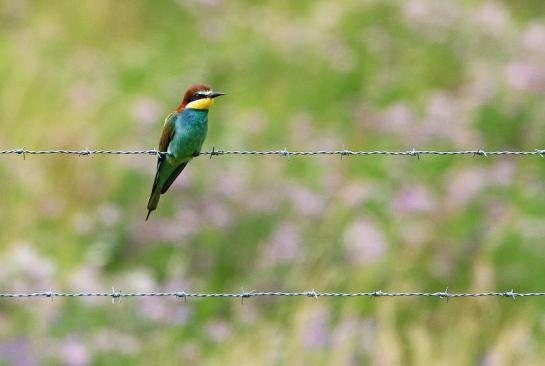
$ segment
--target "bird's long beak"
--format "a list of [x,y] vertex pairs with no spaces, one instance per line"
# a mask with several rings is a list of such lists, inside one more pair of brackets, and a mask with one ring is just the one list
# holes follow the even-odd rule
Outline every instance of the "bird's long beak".
[[211,93],[210,93],[208,97],[213,99],[214,98],[224,95],[225,95],[225,93],[219,92],[213,92]]

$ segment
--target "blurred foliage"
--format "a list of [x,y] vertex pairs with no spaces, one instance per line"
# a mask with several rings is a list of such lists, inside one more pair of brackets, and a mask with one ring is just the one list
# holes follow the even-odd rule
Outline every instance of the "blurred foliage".
[[[545,9],[542,1],[399,0],[287,1],[59,1],[53,2],[5,0],[0,2],[0,144],[3,148],[144,149],[156,147],[164,117],[177,105],[187,85],[203,82],[227,93],[210,112],[209,135],[204,149],[391,149],[532,149],[545,147]],[[183,290],[221,292],[246,290],[389,291],[514,291],[545,291],[544,164],[539,158],[429,157],[421,158],[363,157],[339,159],[331,157],[223,157],[194,160],[163,200],[149,222],[143,222],[155,167],[154,157],[2,156],[0,164],[0,292],[104,290],[139,291]],[[544,356],[545,306],[541,300],[466,299],[443,302],[432,299],[254,299],[244,302],[213,300],[132,299],[113,305],[105,299],[4,301],[0,303],[0,359],[5,364],[63,363],[68,365],[99,364],[311,364],[540,364]]]

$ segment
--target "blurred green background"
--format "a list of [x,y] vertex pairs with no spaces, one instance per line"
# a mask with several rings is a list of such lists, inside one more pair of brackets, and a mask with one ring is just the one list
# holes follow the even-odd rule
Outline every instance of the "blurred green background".
[[[545,147],[545,4],[542,0],[496,1],[447,0],[239,1],[203,0],[181,1],[40,1],[0,0],[0,149],[156,149],[164,117],[177,105],[188,85],[202,82],[227,93],[210,112],[209,134],[204,149],[374,150],[441,149],[531,150]],[[155,167],[155,156],[4,156],[0,160],[0,292],[67,291],[153,291],[238,292],[242,289],[269,291],[444,291],[545,291],[545,194],[545,161],[539,158],[479,157],[292,157],[227,156],[195,159],[166,196],[148,223],[144,219]],[[236,300],[178,300],[171,298],[125,299],[114,305],[107,299],[0,300],[0,365],[62,364],[69,365],[163,364],[312,365],[480,364],[484,365],[541,364],[545,355],[545,303],[541,298],[444,300],[423,298],[339,299],[288,298]]]

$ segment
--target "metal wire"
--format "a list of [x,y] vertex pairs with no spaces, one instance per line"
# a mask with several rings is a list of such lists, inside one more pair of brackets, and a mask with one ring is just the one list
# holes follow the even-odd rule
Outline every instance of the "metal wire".
[[242,300],[247,298],[262,297],[280,297],[339,298],[370,297],[368,298],[387,297],[422,297],[446,299],[459,298],[498,297],[515,299],[519,297],[545,297],[545,292],[533,292],[519,293],[512,290],[505,292],[458,293],[449,293],[447,289],[441,292],[384,292],[379,290],[371,292],[318,292],[314,290],[301,292],[272,292],[242,291],[239,293],[196,293],[183,291],[171,292],[132,292],[126,293],[112,289],[112,292],[57,292],[51,291],[28,293],[0,293],[0,298],[8,299],[19,298],[54,298],[58,297],[67,298],[94,297],[106,297],[110,298],[114,301],[121,298],[150,297],[170,297],[187,299],[192,298],[208,299],[213,298],[239,298]]
[[[419,158],[422,155],[449,156],[465,155],[478,156],[536,156],[545,157],[545,149],[536,149],[532,151],[510,151],[506,150],[498,151],[486,151],[481,149],[473,150],[449,151],[419,150],[414,149],[405,151],[384,151],[380,150],[368,151],[338,150],[295,151],[290,151],[286,149],[261,151],[253,150],[218,150],[214,148],[209,151],[202,152],[198,155],[209,155],[210,157],[224,155],[278,155],[286,157],[293,156],[306,156],[329,155],[350,156],[384,155],[389,156],[411,156]],[[165,155],[168,153],[155,150],[91,150],[86,149],[80,150],[28,150],[24,148],[18,149],[0,150],[0,155],[22,155],[24,158],[27,155],[58,155],[62,154],[83,156],[100,155]]]

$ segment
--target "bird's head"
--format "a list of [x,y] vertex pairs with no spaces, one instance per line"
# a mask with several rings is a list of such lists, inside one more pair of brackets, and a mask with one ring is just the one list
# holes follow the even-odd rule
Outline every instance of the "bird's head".
[[177,112],[180,112],[184,109],[209,110],[213,103],[216,97],[224,95],[224,93],[212,91],[210,87],[203,85],[193,85],[187,90],[181,103],[176,109]]

